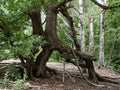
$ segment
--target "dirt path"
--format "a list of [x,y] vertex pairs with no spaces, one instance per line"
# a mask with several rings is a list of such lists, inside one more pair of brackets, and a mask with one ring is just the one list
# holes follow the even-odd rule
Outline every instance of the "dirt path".
[[[101,75],[104,76],[110,77],[113,78],[120,78],[120,74],[109,68],[101,68],[99,69],[95,68],[96,72]],[[63,63],[53,62],[48,62],[47,65],[49,67],[54,68],[60,71],[63,71]],[[69,72],[78,73],[80,72],[78,70],[77,67],[72,64],[65,64],[65,70]]]
[[[34,81],[29,81],[30,85],[29,90],[120,90],[120,85],[117,85],[105,82],[100,82],[100,84],[104,84],[106,86],[104,87],[97,87],[89,85],[82,77],[78,71],[77,67],[71,64],[65,64],[65,71],[68,72],[75,81],[74,83],[72,79],[71,81],[71,79],[66,73],[65,76],[65,80],[64,80],[65,82],[63,83],[63,65],[62,63],[54,62],[48,62],[47,65],[48,67],[56,69],[59,73],[57,76],[51,76],[48,78],[41,79],[37,79]],[[103,68],[99,69],[96,69],[97,73],[101,74],[100,75],[109,77],[116,78],[120,81],[120,74],[115,72],[114,70],[107,68]],[[7,61],[0,62],[2,63],[11,63],[15,61],[13,59],[11,62],[11,60]]]
[[[75,81],[75,82],[72,81],[70,77],[66,74],[65,75],[65,83],[63,83],[63,78],[62,74],[63,69],[63,65],[62,63],[54,62],[48,62],[47,65],[48,67],[53,68],[59,71],[60,73],[61,71],[61,74],[59,74],[56,76],[52,76],[51,78],[39,79],[35,82],[34,81],[30,81],[31,87],[31,89],[29,90],[120,90],[120,85],[117,85],[105,82],[101,82],[99,83],[106,86],[104,87],[97,87],[89,85],[82,77],[79,73],[76,66],[75,66],[71,64],[66,64],[65,67],[66,71],[69,72],[69,73]],[[120,78],[120,74],[119,74],[112,70],[107,68],[102,68],[98,70],[97,68],[96,70],[100,75],[104,76],[108,76],[114,78]]]

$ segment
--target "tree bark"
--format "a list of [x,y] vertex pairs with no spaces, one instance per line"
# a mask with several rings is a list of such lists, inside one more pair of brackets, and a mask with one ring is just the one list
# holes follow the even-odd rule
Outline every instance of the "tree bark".
[[45,77],[47,69],[46,64],[48,60],[51,55],[53,50],[51,49],[49,45],[45,45],[47,46],[44,46],[42,52],[38,55],[35,63],[34,76],[38,77],[42,76],[40,77]]
[[45,33],[46,36],[45,36],[48,42],[52,45],[53,43],[58,41],[57,32],[56,28],[57,24],[57,9],[54,5],[53,7],[49,7],[47,10],[46,24]]
[[84,54],[85,50],[85,37],[84,26],[84,22],[83,18],[84,20],[83,9],[83,1],[81,0],[79,0],[79,7],[80,5],[79,11],[81,15],[79,16],[80,18],[80,40],[81,52],[83,52]]
[[35,65],[36,69],[35,67],[36,70],[34,71],[38,72],[36,74],[37,77],[41,76],[44,77],[46,73],[47,69],[46,64],[53,51],[55,47],[54,46],[56,45],[53,45],[57,43],[54,43],[58,41],[57,32],[56,34],[57,19],[57,11],[56,7],[52,6],[54,7],[49,7],[47,10],[46,25],[45,33],[45,37],[47,44],[45,44],[42,51],[38,56],[36,60]]
[[[105,10],[103,9],[101,9],[100,18],[100,45],[99,58],[98,65],[99,69],[100,67],[104,67],[105,66],[104,57],[104,20]],[[102,0],[99,2],[103,5],[106,5],[106,0]]]
[[98,76],[97,78],[95,70],[94,68],[93,61],[86,61],[85,60],[86,64],[88,70],[89,78],[95,82],[99,81],[98,80]]
[[104,15],[105,11],[103,10],[101,11],[100,24],[100,47],[99,58],[98,67],[104,66]]
[[[82,53],[85,53],[85,37],[84,24],[84,17],[83,4],[83,0],[79,0],[79,10],[80,14],[79,19],[80,17],[79,21],[80,19],[79,23],[80,21],[80,48]],[[85,68],[83,68],[82,71],[84,73],[86,73],[87,72]],[[84,61],[81,62],[86,63]]]
[[89,31],[90,29],[89,34],[89,53],[90,55],[94,55],[94,36],[93,23],[93,18],[91,14],[90,13],[88,17],[89,21]]
[[33,31],[33,35],[37,35],[35,34],[39,35],[42,35],[43,33],[42,25],[41,18],[40,10],[33,10],[29,12],[28,15],[30,16],[32,23]]

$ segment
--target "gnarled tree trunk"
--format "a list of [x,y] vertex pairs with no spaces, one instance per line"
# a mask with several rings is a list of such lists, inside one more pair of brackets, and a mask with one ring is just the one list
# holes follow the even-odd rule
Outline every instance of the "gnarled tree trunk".
[[[93,61],[96,60],[94,57],[83,53],[84,52],[80,52],[77,40],[76,39],[75,33],[76,35],[74,28],[73,21],[72,17],[69,16],[69,12],[67,16],[64,12],[66,12],[67,12],[67,10],[65,4],[66,3],[72,0],[66,0],[61,3],[55,6],[52,6],[47,8],[46,19],[46,25],[45,32],[43,32],[42,26],[41,22],[37,20],[37,19],[35,18],[40,16],[40,13],[38,16],[38,13],[33,12],[30,14],[31,20],[32,18],[33,28],[33,34],[36,34],[43,35],[45,39],[46,43],[42,48],[42,50],[39,54],[34,62],[32,71],[34,72],[34,76],[37,77],[41,76],[43,77],[45,76],[48,69],[46,66],[46,64],[51,55],[54,50],[57,50],[61,55],[64,59],[70,61],[74,59],[75,65],[77,61],[75,60],[76,58],[80,60],[82,60],[86,62],[84,66],[86,66],[87,69],[88,67],[89,77],[95,81],[97,81],[97,76],[95,70],[94,71]],[[57,28],[56,30],[57,22],[57,14],[60,10],[62,13],[64,17],[65,16],[68,21],[69,26],[70,24],[71,36],[72,38],[76,47],[77,48],[73,49],[68,45],[61,41],[57,36]],[[61,10],[65,11],[63,12]],[[81,62],[79,61],[78,61],[79,63]],[[36,17],[34,17],[35,15]],[[38,29],[39,28],[41,29]],[[38,31],[39,30],[41,31]]]
[[49,58],[52,53],[52,51],[53,51],[49,45],[45,45],[47,46],[44,46],[42,51],[37,57],[35,64],[34,72],[34,76],[39,77],[39,76],[44,77],[45,77],[47,69],[46,64]]
[[36,69],[35,67],[36,75],[34,76],[41,76],[41,74],[43,78],[44,77],[46,73],[47,70],[46,65],[47,62],[52,53],[55,48],[55,45],[58,40],[56,31],[57,21],[57,9],[54,7],[49,7],[47,10],[46,25],[45,34],[44,38],[45,37],[47,44],[44,45],[43,48],[42,52],[39,54],[36,60],[35,65]]

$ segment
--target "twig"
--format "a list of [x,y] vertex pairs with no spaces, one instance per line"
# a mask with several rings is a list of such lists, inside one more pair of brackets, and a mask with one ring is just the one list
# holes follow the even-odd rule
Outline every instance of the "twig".
[[66,71],[65,70],[65,60],[63,63],[63,84],[65,81],[65,73],[66,73],[68,77],[69,75],[69,78],[73,81],[71,82],[75,82],[75,79]]
[[65,60],[63,63],[63,84],[65,81]]

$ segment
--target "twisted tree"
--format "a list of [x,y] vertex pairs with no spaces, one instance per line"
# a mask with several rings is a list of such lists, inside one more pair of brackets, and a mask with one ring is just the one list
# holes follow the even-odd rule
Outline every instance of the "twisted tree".
[[[18,53],[17,55],[18,57],[21,61],[23,67],[26,71],[27,74],[29,78],[38,77],[44,77],[46,76],[48,71],[51,73],[55,72],[54,71],[46,66],[46,64],[49,59],[51,55],[55,50],[59,52],[61,56],[62,57],[64,58],[66,62],[70,62],[79,67],[80,66],[88,69],[89,78],[96,82],[99,80],[104,80],[103,78],[96,73],[94,68],[93,61],[96,61],[96,59],[94,56],[88,55],[80,51],[80,46],[77,40],[77,35],[74,26],[74,21],[69,12],[68,13],[68,9],[72,8],[71,4],[66,4],[68,3],[72,1],[73,0],[61,0],[61,2],[57,2],[56,4],[56,0],[53,0],[52,4],[49,5],[45,7],[44,13],[46,14],[45,24],[45,28],[43,25],[42,20],[42,9],[38,8],[35,4],[34,8],[25,10],[22,15],[28,16],[27,18],[31,19],[33,31],[32,29],[32,35],[36,35],[42,37],[42,42],[46,42],[45,43],[41,45],[42,50],[41,50],[38,48],[36,43],[32,42],[32,47],[30,48],[30,52],[28,56],[27,57],[22,53]],[[71,32],[71,37],[74,43],[74,48],[67,44],[58,37],[57,32],[57,19],[58,13],[60,13],[66,18],[69,28],[69,29]],[[15,34],[11,32],[12,33],[8,32],[10,28],[7,27],[7,25],[5,25],[3,21],[1,21],[2,23],[0,26],[0,27],[6,36],[9,38],[10,44],[13,48],[16,45],[14,41],[10,39],[12,38],[11,37],[15,36]],[[85,61],[85,63],[81,63],[81,60]],[[42,1],[40,2],[44,3],[46,2]],[[13,3],[20,2],[18,1],[17,1]],[[19,17],[17,21],[19,22]],[[29,21],[28,19],[27,23]],[[93,1],[95,0],[91,0]],[[15,25],[17,25],[16,23]],[[10,26],[12,26],[11,24]],[[20,4],[21,6],[21,3]],[[105,7],[106,9],[106,6]],[[18,27],[17,28],[18,30]]]
[[[78,60],[83,60],[87,63],[83,64],[78,64],[87,68],[89,73],[89,77],[95,81],[97,81],[97,75],[94,69],[93,62],[95,60],[96,60],[94,56],[92,56],[85,54],[80,51],[80,47],[77,40],[76,36],[76,32],[74,28],[74,23],[73,19],[70,15],[68,11],[69,7],[65,4],[73,0],[64,0],[64,1],[56,5],[51,6],[46,8],[46,23],[45,30],[43,30],[41,21],[40,12],[35,10],[31,12],[29,12],[29,15],[32,21],[33,29],[33,34],[37,34],[43,36],[45,41],[46,41],[46,45],[45,43],[42,47],[43,48],[42,50],[37,57],[34,63],[35,64],[32,63],[33,61],[32,59],[30,60],[31,62],[28,62],[31,67],[28,68],[27,71],[33,70],[34,74],[34,76],[38,76],[36,77],[43,76],[43,78],[46,74],[46,70],[47,71],[51,70],[47,67],[46,68],[46,63],[50,57],[53,51],[56,50],[60,53],[63,58],[68,62],[74,62],[75,65],[77,65],[76,58],[75,58],[76,56]],[[71,30],[71,37],[74,42],[75,48],[76,49],[71,48],[70,46],[66,44],[58,38],[57,33],[57,28],[56,30],[57,24],[57,15],[60,11],[67,20],[69,27],[70,27],[69,30]],[[33,64],[34,65],[30,65],[32,64]],[[31,77],[30,74],[29,76]],[[28,59],[27,61],[29,61]],[[30,69],[31,68],[33,69]]]

